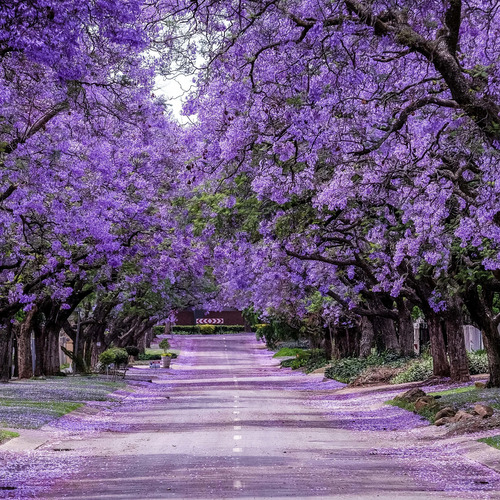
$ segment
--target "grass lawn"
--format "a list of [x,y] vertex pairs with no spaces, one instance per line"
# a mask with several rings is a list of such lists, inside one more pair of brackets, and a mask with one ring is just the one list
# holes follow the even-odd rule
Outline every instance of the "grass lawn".
[[88,401],[110,401],[114,400],[110,393],[126,385],[122,382],[113,382],[93,377],[56,377],[43,380],[24,380],[11,382],[2,386],[0,392],[0,427],[21,428],[38,428],[53,420],[82,406]]
[[305,350],[300,348],[292,348],[284,347],[274,354],[273,357],[284,357],[295,356],[304,352],[305,352]]
[[0,444],[12,438],[18,437],[19,435],[18,433],[4,430],[0,430]]
[[[145,350],[145,354],[157,354],[161,355],[164,353],[163,349],[157,348],[146,348]],[[170,348],[169,347],[168,352],[174,353],[178,355],[180,354],[180,349],[174,349]]]
[[145,354],[163,354],[163,349],[157,348],[146,348],[145,350]]
[[500,409],[500,388],[477,389],[473,384],[468,386],[434,393],[430,393],[430,395],[437,396],[442,396],[439,400],[441,406],[450,406],[458,410],[461,409],[466,411],[471,410],[476,403],[481,403],[486,404],[498,410]]
[[483,442],[495,448],[500,449],[500,435],[498,435],[496,436],[478,439],[479,442]]

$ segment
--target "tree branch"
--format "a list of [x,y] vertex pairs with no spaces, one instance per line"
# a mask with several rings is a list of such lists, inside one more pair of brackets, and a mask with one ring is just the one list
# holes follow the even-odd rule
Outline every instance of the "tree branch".
[[352,153],[358,156],[361,156],[372,152],[379,148],[392,134],[400,130],[406,123],[410,115],[417,110],[422,108],[430,104],[433,104],[438,106],[452,108],[456,109],[460,107],[456,101],[449,99],[444,99],[431,96],[427,96],[412,103],[404,109],[401,112],[399,116],[386,133],[377,141],[373,145]]
[[300,254],[296,252],[285,249],[286,255],[297,258],[301,260],[306,260],[322,262],[338,266],[352,266],[350,265],[357,266],[357,260],[349,260],[333,259],[316,254],[304,255]]
[[68,109],[69,105],[68,99],[57,104],[48,112],[35,122],[22,137],[20,137],[12,141],[4,147],[3,152],[9,154],[13,152],[19,145],[24,143],[39,131],[52,119],[64,110]]
[[450,53],[455,54],[457,49],[459,37],[459,32],[461,23],[462,5],[461,0],[450,0],[450,4],[446,12],[445,17],[445,24],[448,30],[446,38],[448,47],[450,51]]

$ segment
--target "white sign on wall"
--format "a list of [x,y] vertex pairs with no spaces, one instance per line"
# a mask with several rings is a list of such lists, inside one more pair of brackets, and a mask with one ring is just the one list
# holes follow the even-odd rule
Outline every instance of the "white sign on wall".
[[199,318],[197,319],[196,320],[196,324],[214,324],[212,325],[219,324],[224,324],[224,319],[222,318]]

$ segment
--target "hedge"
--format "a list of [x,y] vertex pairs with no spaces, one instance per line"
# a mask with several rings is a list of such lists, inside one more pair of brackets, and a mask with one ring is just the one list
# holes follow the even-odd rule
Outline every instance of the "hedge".
[[163,325],[155,325],[157,326],[153,326],[153,335],[156,336],[161,335],[165,333],[165,326]]
[[161,354],[157,353],[142,353],[138,355],[138,360],[160,360],[161,358]]

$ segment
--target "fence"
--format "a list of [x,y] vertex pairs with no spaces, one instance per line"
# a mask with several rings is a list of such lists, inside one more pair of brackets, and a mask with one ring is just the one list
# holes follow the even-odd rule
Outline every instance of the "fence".
[[[484,345],[481,331],[477,328],[471,325],[466,325],[463,327],[465,343],[467,351],[475,351],[484,349]],[[428,341],[428,332],[425,323],[421,318],[414,323],[414,345],[415,353],[419,355],[421,346]]]

